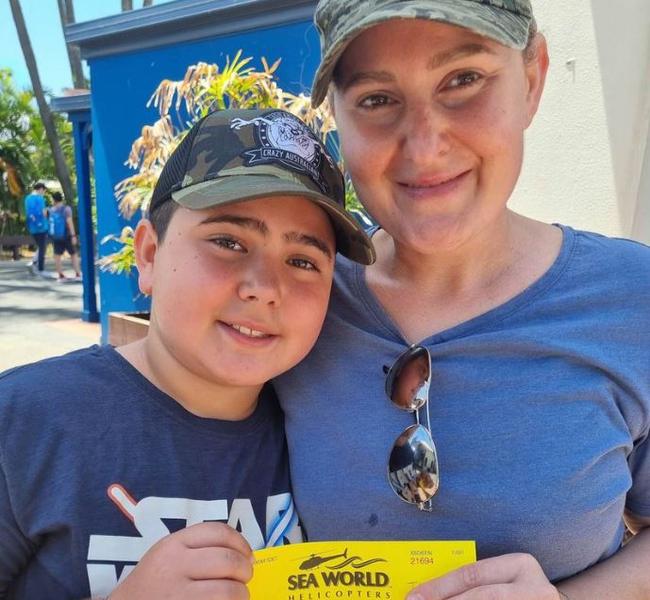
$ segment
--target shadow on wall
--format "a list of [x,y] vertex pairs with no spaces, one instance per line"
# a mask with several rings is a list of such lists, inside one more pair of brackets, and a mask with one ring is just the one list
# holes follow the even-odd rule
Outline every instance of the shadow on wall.
[[600,67],[617,196],[619,200],[619,215],[625,231],[629,231],[635,239],[650,243],[650,34],[650,2],[646,0],[626,0],[624,11],[619,3],[608,0],[591,0],[597,49]]

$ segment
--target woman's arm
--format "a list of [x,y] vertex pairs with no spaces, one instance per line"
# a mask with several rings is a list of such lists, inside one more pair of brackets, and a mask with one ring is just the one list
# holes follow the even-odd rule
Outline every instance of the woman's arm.
[[77,237],[75,230],[74,222],[72,216],[72,211],[70,207],[66,207],[65,220],[66,218],[66,226],[70,234],[71,239]]
[[647,600],[650,596],[650,519],[626,514],[626,521],[631,530],[637,533],[629,543],[613,556],[589,569],[554,586],[547,580],[540,566],[532,556],[524,554],[511,554],[482,560],[457,570],[443,577],[426,583],[413,590],[407,600],[566,600]]
[[602,600],[644,600],[650,597],[650,518],[637,516],[627,513],[625,519],[630,530],[635,534],[628,544],[613,556],[578,575],[560,583],[558,587],[567,595],[570,600],[591,600],[595,598]]

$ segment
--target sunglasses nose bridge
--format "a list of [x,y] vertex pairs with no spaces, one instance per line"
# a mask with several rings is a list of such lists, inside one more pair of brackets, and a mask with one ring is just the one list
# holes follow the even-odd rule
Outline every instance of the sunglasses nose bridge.
[[416,412],[428,401],[431,376],[431,359],[428,350],[421,346],[415,346],[410,348],[399,357],[389,371],[386,380],[386,395],[396,407],[409,412]]

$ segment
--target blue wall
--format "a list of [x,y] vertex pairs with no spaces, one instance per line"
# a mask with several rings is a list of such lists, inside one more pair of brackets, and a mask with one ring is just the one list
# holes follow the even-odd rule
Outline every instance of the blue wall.
[[[146,108],[147,101],[162,79],[180,80],[184,75],[187,67],[200,61],[224,65],[227,56],[233,57],[238,50],[242,49],[244,57],[253,56],[252,66],[261,70],[261,57],[265,57],[270,65],[278,58],[283,59],[276,75],[282,89],[296,93],[309,90],[319,57],[319,44],[317,34],[310,21],[201,41],[89,60],[92,84],[92,116],[98,226],[98,241],[110,234],[119,233],[126,224],[134,225],[138,218],[128,224],[119,214],[114,194],[114,185],[135,172],[124,166],[132,143],[140,134],[142,126],[157,121],[158,113],[154,107]],[[99,272],[102,340],[106,343],[108,334],[108,313],[114,311],[147,311],[150,303],[139,294],[135,273],[129,277]],[[118,247],[111,243],[99,244],[99,257],[112,253]]]

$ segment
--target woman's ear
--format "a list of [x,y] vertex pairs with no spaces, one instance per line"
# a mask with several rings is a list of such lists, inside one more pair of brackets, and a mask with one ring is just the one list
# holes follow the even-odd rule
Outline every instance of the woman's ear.
[[334,93],[334,86],[331,82],[328,88],[328,92],[326,98],[328,102],[330,111],[334,119],[336,115],[335,103],[334,98],[335,91]]
[[546,39],[541,33],[537,33],[534,42],[535,45],[534,52],[531,57],[526,59],[525,66],[526,76],[528,84],[527,100],[527,128],[531,123],[533,118],[537,112],[544,88],[549,65],[549,57]]
[[158,236],[149,220],[143,219],[137,225],[134,236],[134,246],[135,258],[138,271],[138,281],[140,291],[145,295],[150,296],[152,292],[154,283],[154,266],[156,255],[158,248]]

